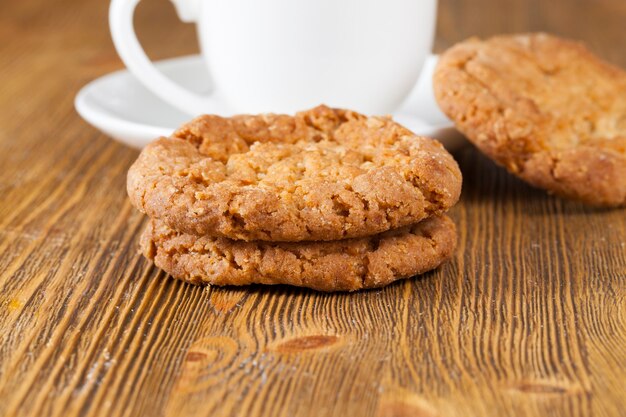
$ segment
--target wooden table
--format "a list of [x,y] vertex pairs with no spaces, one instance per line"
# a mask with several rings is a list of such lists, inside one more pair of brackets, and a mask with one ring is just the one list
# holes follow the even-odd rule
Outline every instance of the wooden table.
[[[377,291],[329,295],[291,288],[202,289],[170,279],[137,253],[137,237],[145,220],[130,206],[125,193],[125,173],[138,153],[114,142],[83,122],[72,109],[74,95],[85,82],[122,66],[112,46],[106,25],[107,2],[94,0],[2,1],[0,14],[0,416],[141,416],[507,416],[625,416],[626,412],[626,210],[595,210],[547,195],[510,176],[469,146],[455,154],[465,178],[462,200],[452,213],[459,230],[459,247],[453,260],[436,271]],[[585,40],[600,55],[626,68],[626,3],[622,0],[514,0],[441,0],[436,48],[441,49],[468,36],[541,29]],[[144,43],[156,59],[195,51],[194,28],[178,23],[167,0],[143,1],[137,19]]]

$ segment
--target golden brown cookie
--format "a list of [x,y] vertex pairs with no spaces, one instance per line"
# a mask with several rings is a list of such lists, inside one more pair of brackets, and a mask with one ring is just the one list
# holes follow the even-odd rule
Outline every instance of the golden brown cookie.
[[394,281],[420,274],[437,267],[451,256],[456,244],[456,232],[454,223],[446,216],[435,216],[414,225],[369,237],[329,242],[248,242],[178,233],[159,220],[151,220],[141,238],[141,246],[146,257],[153,259],[155,264],[176,278],[196,284],[228,285],[269,284],[285,284],[310,288],[322,291],[351,291],[384,286]]
[[161,138],[146,147],[128,173],[128,191],[132,204],[151,217],[160,219],[174,229],[193,234],[227,237],[231,239],[277,241],[333,240],[370,235],[414,223],[429,216],[443,212],[458,201],[461,187],[461,174],[452,156],[435,140],[419,137],[386,117],[366,117],[358,113],[321,106],[294,116],[279,115],[239,116],[224,118],[217,116],[202,116],[181,127],[171,138]]
[[474,38],[458,44],[441,55],[434,77],[435,95],[440,106],[456,125],[480,150],[513,173],[530,183],[562,196],[601,206],[617,206],[626,204],[626,73],[600,60],[580,44],[545,34],[499,36],[483,41]]

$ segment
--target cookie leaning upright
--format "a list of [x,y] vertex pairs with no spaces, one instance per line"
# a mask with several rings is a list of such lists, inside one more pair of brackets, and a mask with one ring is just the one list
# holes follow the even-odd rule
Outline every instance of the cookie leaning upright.
[[128,173],[128,191],[132,204],[151,217],[161,220],[171,228],[185,233],[243,240],[284,241],[320,240],[325,241],[366,236],[408,225],[443,212],[457,202],[461,187],[461,175],[455,160],[437,141],[417,136],[388,118],[364,116],[354,112],[321,106],[292,116],[280,115],[239,116],[229,118],[202,116],[183,126],[171,138],[161,138],[146,147]]
[[483,41],[474,38],[456,45],[441,55],[434,77],[435,95],[442,110],[454,121],[456,125],[480,150],[513,173],[532,184],[563,196],[602,206],[618,206],[626,204],[626,73],[600,60],[580,44],[545,34],[499,36]]

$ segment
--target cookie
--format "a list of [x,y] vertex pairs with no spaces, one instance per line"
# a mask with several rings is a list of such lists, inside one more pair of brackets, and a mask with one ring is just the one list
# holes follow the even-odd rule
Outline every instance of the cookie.
[[249,242],[180,233],[175,231],[159,220],[151,220],[141,238],[141,246],[145,256],[174,277],[195,284],[229,285],[268,284],[285,284],[310,288],[321,291],[352,291],[365,288],[381,287],[399,279],[406,278],[434,269],[451,256],[456,244],[455,224],[446,216],[435,216],[413,225],[369,237],[329,242]]
[[386,117],[367,117],[354,112],[321,106],[292,116],[272,114],[226,118],[204,115],[183,126],[169,138],[160,138],[146,147],[128,173],[128,191],[132,204],[151,217],[160,219],[173,228],[187,233],[243,240],[286,241],[321,240],[327,241],[365,236],[408,225],[446,210],[458,200],[461,188],[461,173],[452,156],[435,140],[418,136]]
[[580,44],[545,34],[524,35],[495,37],[484,41],[473,39],[458,44],[442,54],[434,75],[434,91],[441,109],[454,121],[456,125],[481,151],[514,174],[533,185],[565,197],[600,206],[618,206],[626,204],[626,72],[602,61]]

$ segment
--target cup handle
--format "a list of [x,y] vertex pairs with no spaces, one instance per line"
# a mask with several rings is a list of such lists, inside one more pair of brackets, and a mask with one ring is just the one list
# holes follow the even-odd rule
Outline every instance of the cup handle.
[[114,45],[121,59],[132,74],[148,89],[164,101],[191,115],[203,113],[224,113],[226,107],[215,91],[207,95],[202,95],[191,91],[179,85],[161,73],[153,64],[147,56],[139,42],[135,33],[133,22],[133,17],[135,9],[140,0],[111,0],[109,11],[109,23]]

